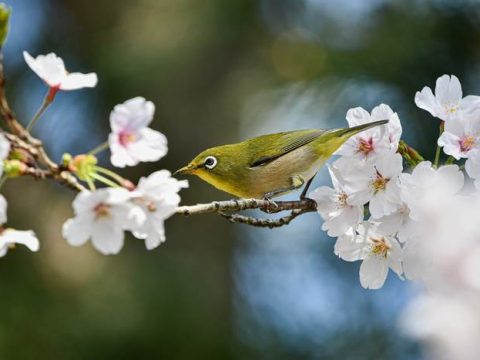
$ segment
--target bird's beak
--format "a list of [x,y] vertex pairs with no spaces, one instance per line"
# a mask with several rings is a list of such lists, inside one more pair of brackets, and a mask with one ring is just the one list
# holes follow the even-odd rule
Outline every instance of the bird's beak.
[[179,169],[173,173],[174,177],[176,175],[189,175],[193,173],[196,168],[196,167],[191,164],[188,165],[183,167]]

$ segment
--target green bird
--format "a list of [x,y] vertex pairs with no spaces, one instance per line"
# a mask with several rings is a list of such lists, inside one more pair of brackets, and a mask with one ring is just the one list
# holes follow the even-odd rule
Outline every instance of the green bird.
[[189,174],[197,176],[220,190],[241,198],[269,199],[300,188],[305,185],[301,198],[305,198],[308,189],[315,175],[336,150],[352,136],[367,129],[388,123],[388,120],[381,120],[349,128],[325,130],[317,129],[291,131],[265,135],[257,137],[238,143],[219,146],[207,149],[195,157],[189,164],[175,172],[175,174]]

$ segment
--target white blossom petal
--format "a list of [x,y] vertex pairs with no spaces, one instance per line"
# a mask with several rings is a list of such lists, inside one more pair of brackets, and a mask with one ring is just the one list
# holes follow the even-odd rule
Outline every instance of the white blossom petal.
[[92,88],[96,86],[98,81],[98,76],[94,73],[85,74],[79,73],[72,73],[67,75],[60,85],[60,90],[68,91],[73,90],[84,88]]
[[354,233],[350,232],[344,235],[339,236],[335,244],[334,253],[343,260],[351,262],[363,259],[364,253],[364,249],[365,245],[363,241],[357,237],[352,234]]
[[46,55],[40,55],[34,58],[26,51],[22,53],[27,64],[49,87],[64,90],[73,90],[88,87],[94,87],[97,83],[97,75],[93,73],[88,74],[76,73],[69,73],[66,69],[63,60],[55,55],[53,52]]
[[20,231],[12,229],[6,229],[0,236],[2,240],[5,244],[21,244],[27,247],[31,251],[35,252],[39,250],[39,241],[34,232],[30,230],[24,231]]
[[432,116],[440,118],[444,117],[443,114],[443,110],[438,100],[434,95],[432,91],[429,87],[424,87],[421,92],[417,92],[415,96],[415,104],[420,108],[429,112]]
[[444,75],[437,79],[436,83],[435,94],[440,103],[445,104],[454,104],[459,103],[462,98],[462,90],[460,82],[458,78],[454,75],[448,76],[449,75]]
[[367,289],[380,289],[383,285],[387,277],[388,271],[388,266],[386,261],[378,256],[371,256],[362,261],[360,268],[360,282],[362,286]]

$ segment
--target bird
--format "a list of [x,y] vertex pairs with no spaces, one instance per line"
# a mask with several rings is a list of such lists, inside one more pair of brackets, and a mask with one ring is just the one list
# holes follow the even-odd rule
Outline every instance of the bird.
[[334,129],[315,129],[299,130],[269,134],[256,137],[237,143],[218,146],[207,149],[201,152],[185,166],[177,170],[173,175],[195,175],[220,190],[240,198],[270,199],[304,187],[300,198],[305,199],[310,185],[315,175],[338,148],[342,145],[352,136],[373,127],[386,124],[389,120],[380,120],[348,128]]

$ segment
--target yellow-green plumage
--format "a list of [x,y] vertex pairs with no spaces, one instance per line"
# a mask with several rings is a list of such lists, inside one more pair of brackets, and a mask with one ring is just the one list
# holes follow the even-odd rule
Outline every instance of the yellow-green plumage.
[[185,167],[176,173],[193,174],[221,190],[242,198],[257,198],[274,197],[301,187],[310,180],[336,150],[351,136],[374,126],[385,124],[388,120],[384,120],[345,129],[326,130],[312,129],[277,133],[256,137],[239,143],[214,147],[206,150],[199,154]]

